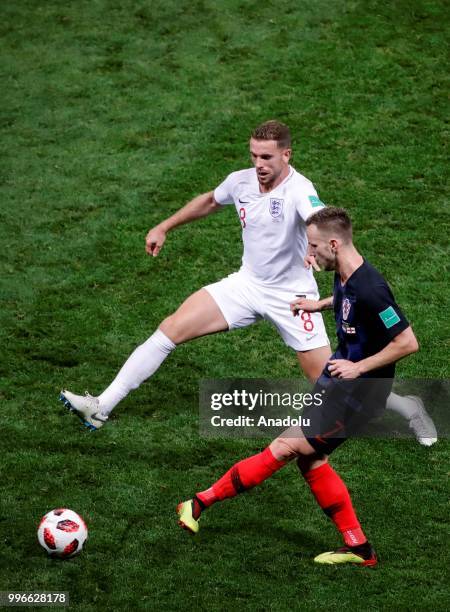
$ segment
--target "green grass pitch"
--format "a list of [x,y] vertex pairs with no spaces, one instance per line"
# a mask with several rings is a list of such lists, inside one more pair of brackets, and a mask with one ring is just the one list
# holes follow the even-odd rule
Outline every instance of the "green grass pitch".
[[[299,376],[295,358],[266,323],[232,334],[205,338],[179,348],[149,383],[127,398],[101,433],[90,434],[56,401],[61,387],[100,393],[128,355],[190,292],[235,270],[241,255],[239,222],[231,209],[173,233],[157,260],[144,255],[144,239],[148,229],[198,193],[213,189],[229,172],[249,165],[247,139],[253,126],[273,117],[289,123],[295,138],[294,165],[314,182],[324,202],[348,207],[355,221],[358,248],[386,275],[417,334],[423,350],[398,366],[399,377],[448,378],[448,228],[446,176],[446,27],[449,9],[443,0],[268,0],[125,0],[3,1],[0,6],[1,83],[0,324],[0,590],[69,591],[73,610],[441,610],[448,609],[448,548],[444,547],[448,491],[448,440],[426,450],[411,440],[350,441],[334,454],[333,463],[350,487],[361,521],[381,557],[380,565],[373,570],[316,567],[313,556],[339,544],[339,538],[291,465],[250,493],[212,508],[194,539],[176,526],[175,504],[216,480],[232,463],[264,447],[266,440],[208,440],[198,434],[198,383],[201,378],[250,377],[286,378]],[[59,505],[81,512],[90,527],[90,538],[82,555],[68,562],[52,562],[38,546],[35,533],[41,515]],[[330,276],[318,277],[323,296],[330,291]]]

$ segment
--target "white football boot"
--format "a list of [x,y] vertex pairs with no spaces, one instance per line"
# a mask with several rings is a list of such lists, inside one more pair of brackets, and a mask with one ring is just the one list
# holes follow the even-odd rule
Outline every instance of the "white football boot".
[[86,392],[85,396],[75,394],[63,389],[60,394],[59,398],[69,410],[75,413],[80,419],[86,427],[93,431],[98,429],[103,426],[108,419],[108,415],[101,412],[98,398],[92,396]]
[[420,397],[413,395],[409,395],[404,397],[414,401],[417,405],[417,410],[411,418],[408,426],[413,430],[416,437],[419,443],[424,446],[430,446],[437,442],[437,431],[433,421],[427,412],[423,403]]

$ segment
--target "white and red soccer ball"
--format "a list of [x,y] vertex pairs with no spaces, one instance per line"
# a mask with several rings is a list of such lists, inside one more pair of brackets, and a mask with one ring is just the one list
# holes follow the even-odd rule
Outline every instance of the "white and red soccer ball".
[[49,555],[62,558],[68,558],[73,556],[80,552],[88,536],[88,532],[87,527],[83,519],[75,512],[69,509],[59,508],[48,512],[42,519],[39,525],[37,534],[39,542]]

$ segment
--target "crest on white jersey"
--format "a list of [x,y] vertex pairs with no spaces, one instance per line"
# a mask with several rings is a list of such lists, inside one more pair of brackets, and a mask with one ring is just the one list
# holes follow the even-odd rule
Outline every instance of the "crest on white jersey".
[[270,202],[269,209],[271,216],[274,218],[280,217],[282,213],[284,201],[283,199],[275,198],[270,198]]
[[346,298],[343,300],[342,307],[342,311],[343,319],[345,320],[347,319],[350,312],[351,307],[351,303],[348,298]]

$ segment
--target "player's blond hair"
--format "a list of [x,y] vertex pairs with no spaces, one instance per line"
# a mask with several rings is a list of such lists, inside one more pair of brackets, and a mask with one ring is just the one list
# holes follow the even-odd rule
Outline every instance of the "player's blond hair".
[[276,120],[269,120],[256,127],[253,131],[251,137],[256,140],[272,140],[277,142],[278,148],[291,148],[291,135],[288,126]]
[[321,209],[309,217],[306,222],[306,226],[315,225],[320,230],[324,230],[328,232],[337,234],[346,242],[352,242],[352,223],[350,218],[345,209],[337,207],[330,206]]

